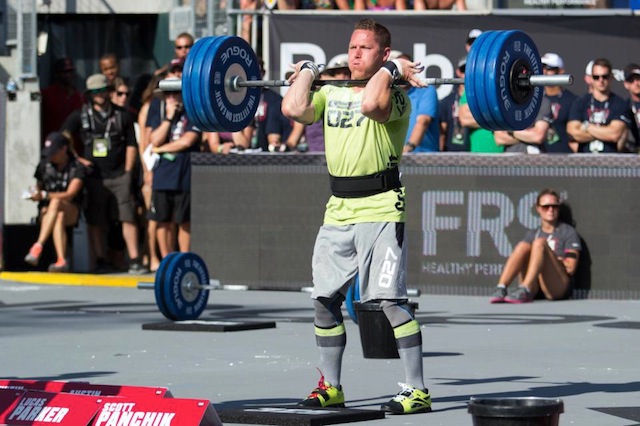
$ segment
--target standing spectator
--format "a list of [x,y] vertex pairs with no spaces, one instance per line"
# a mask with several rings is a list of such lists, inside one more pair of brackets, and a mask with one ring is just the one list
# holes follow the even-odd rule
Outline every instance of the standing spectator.
[[[285,143],[288,139],[293,127],[291,120],[284,116],[281,110],[282,96],[270,89],[266,88],[262,90],[259,103],[254,120],[244,131],[245,135],[252,141],[251,148],[259,148],[264,151],[273,152],[284,152],[287,148],[287,144]],[[264,66],[264,61],[259,57],[259,63],[262,77],[265,73]]]
[[549,100],[543,97],[540,109],[532,126],[526,129],[511,131],[494,131],[494,137],[497,144],[505,147],[505,152],[512,153],[517,153],[538,154],[545,151],[544,141],[546,140],[547,134],[550,128],[550,124],[553,118],[551,108],[551,104]]
[[69,268],[66,258],[67,237],[66,228],[77,224],[79,216],[81,192],[84,178],[84,168],[69,152],[68,140],[58,132],[53,132],[45,139],[42,160],[38,165],[34,176],[37,182],[36,189],[30,194],[29,199],[38,202],[40,229],[38,238],[31,248],[24,261],[34,266],[38,264],[44,245],[50,236],[52,236],[57,257],[57,261],[48,267],[49,272],[67,272]]
[[116,87],[114,83],[115,78],[120,76],[119,70],[120,72],[119,64],[117,56],[113,53],[106,53],[100,57],[99,62],[99,67],[102,74],[107,78],[109,85]]
[[481,128],[471,113],[470,108],[467,102],[466,91],[461,95],[458,113],[460,122],[464,127],[468,129],[469,135],[469,140],[470,152],[485,153],[500,153],[504,152],[504,147],[496,143],[493,133],[489,130]]
[[324,116],[326,157],[333,195],[327,203],[324,220],[317,237],[312,262],[314,288],[312,293],[316,344],[320,353],[321,377],[317,387],[299,405],[305,407],[343,407],[345,399],[340,381],[342,361],[347,339],[341,308],[347,288],[357,275],[368,278],[360,281],[361,302],[378,301],[393,330],[405,375],[405,382],[397,395],[381,406],[382,410],[398,414],[405,414],[431,411],[431,397],[423,382],[422,335],[414,314],[407,308],[406,273],[407,245],[405,235],[406,212],[404,207],[405,189],[402,185],[398,169],[408,126],[411,104],[406,92],[392,84],[402,78],[417,87],[424,87],[424,83],[418,76],[425,68],[401,58],[389,61],[391,36],[387,28],[372,19],[362,19],[356,23],[349,42],[349,65],[354,79],[367,80],[366,87],[342,87],[327,85],[316,91],[311,91],[313,81],[319,77],[318,67],[310,61],[301,61],[296,64],[291,86],[283,102],[283,111],[289,117],[308,125]]
[[176,59],[180,60],[183,65],[188,54],[194,43],[194,39],[192,35],[188,33],[184,32],[178,35],[175,40],[174,45],[174,59],[164,66],[155,71],[154,75],[165,74],[171,70],[169,69],[173,66],[172,62]]
[[[75,67],[73,61],[69,58],[65,57],[56,60],[53,67],[54,73],[53,83],[42,90],[41,113],[41,122],[42,141],[52,132],[59,130],[64,122],[73,111],[81,108],[84,102],[84,97],[81,91],[76,88],[74,84],[75,74]],[[71,146],[73,152],[82,152],[82,144]]]
[[[440,150],[451,152],[469,151],[469,132],[467,128],[463,127],[459,119],[459,110],[461,97],[464,92],[464,84],[455,85],[451,94],[442,100],[440,104]],[[466,56],[459,60],[455,71],[456,77],[464,79],[466,66]]]
[[130,88],[127,82],[121,77],[116,77],[113,81],[109,82],[110,86],[114,89],[111,92],[111,102],[115,105],[125,110],[128,110],[128,101],[130,94]]
[[[561,222],[559,213],[561,204],[559,195],[555,190],[545,189],[538,194],[536,201],[536,210],[541,220],[540,226],[528,232],[523,239],[517,244],[505,265],[495,292],[491,298],[490,303],[528,303],[533,301],[540,288],[548,300],[555,300],[568,297],[573,287],[573,277],[577,269],[581,247],[580,239],[575,229],[569,224]],[[506,289],[519,274],[521,281],[519,288],[509,295]]]
[[105,76],[100,73],[89,76],[86,83],[88,102],[70,116],[63,126],[64,134],[69,135],[80,132],[84,149],[82,156],[91,168],[86,181],[88,201],[86,215],[90,238],[96,259],[96,271],[104,272],[110,268],[105,259],[105,239],[107,226],[114,221],[122,221],[122,232],[129,256],[129,273],[138,274],[146,272],[139,257],[138,234],[136,227],[131,182],[137,151],[132,116],[110,102],[110,87]]
[[625,151],[630,152],[637,152],[640,148],[640,65],[636,63],[626,65],[624,73],[625,79],[624,85],[630,95],[627,101],[632,113],[632,118],[625,147]]
[[[571,107],[576,95],[560,86],[545,86],[545,92],[544,97],[551,102],[552,121],[544,142],[544,152],[549,153],[574,153],[569,144],[569,136],[567,132],[567,127],[568,117]],[[550,75],[565,74],[563,59],[558,55],[554,53],[547,53],[542,56],[543,71],[544,75]]]
[[[149,169],[145,161],[141,161],[142,173],[141,195],[144,203],[146,220],[147,224],[146,229],[146,237],[143,252],[148,252],[149,262],[149,268],[151,272],[155,272],[159,266],[160,260],[157,248],[157,222],[148,218],[151,206],[153,170]],[[148,113],[153,99],[158,99],[154,96],[158,90],[159,81],[165,78],[167,74],[159,74],[152,77],[141,97],[141,104],[136,125],[137,129],[138,149],[139,158],[145,158],[145,153],[151,155],[152,146],[149,142],[149,136],[152,130],[147,124]],[[177,75],[173,78],[178,78]]]
[[147,123],[152,130],[149,136],[149,141],[153,146],[153,152],[161,155],[156,167],[153,171],[152,200],[149,219],[154,220],[158,223],[158,243],[162,258],[174,250],[172,228],[177,224],[177,237],[179,252],[190,252],[191,165],[190,160],[190,152],[196,152],[200,150],[201,131],[189,120],[183,107],[181,92],[167,92],[164,96],[164,101],[158,110],[152,109],[154,105],[150,106]]
[[476,41],[475,40],[484,32],[479,29],[472,29],[468,34],[467,38],[465,42],[465,47],[467,54],[470,52],[472,44]]
[[[429,86],[425,88],[417,88],[408,84],[403,87],[406,90],[412,105],[408,131],[403,150],[404,153],[414,153],[439,152],[439,103],[435,86]],[[412,58],[407,54],[401,53],[397,57],[412,62]],[[391,55],[392,60],[396,58]]]
[[366,9],[375,11],[396,10],[407,10],[406,0],[365,0]]
[[587,153],[613,153],[622,151],[626,138],[627,129],[631,122],[631,112],[626,102],[620,97],[611,91],[610,82],[612,75],[612,67],[610,61],[604,58],[599,58],[594,61],[590,78],[592,88],[591,92],[577,98],[572,105],[567,126],[567,131],[578,144],[578,152]]

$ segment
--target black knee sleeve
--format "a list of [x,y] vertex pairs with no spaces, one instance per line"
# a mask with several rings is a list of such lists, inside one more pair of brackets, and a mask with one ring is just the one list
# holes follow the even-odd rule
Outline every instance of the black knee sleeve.
[[385,315],[393,328],[400,326],[414,319],[413,311],[406,300],[382,300],[380,305]]
[[315,315],[314,319],[314,323],[317,327],[326,328],[330,328],[343,323],[344,319],[341,311],[341,307],[344,297],[339,293],[332,298],[325,298],[321,297],[313,301]]

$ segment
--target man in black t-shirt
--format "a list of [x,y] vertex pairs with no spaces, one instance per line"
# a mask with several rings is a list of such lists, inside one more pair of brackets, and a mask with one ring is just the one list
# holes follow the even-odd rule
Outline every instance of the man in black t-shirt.
[[87,79],[87,95],[89,103],[72,113],[63,126],[63,134],[72,135],[77,132],[81,135],[84,151],[78,159],[90,169],[86,180],[88,201],[86,215],[89,231],[96,260],[96,272],[104,272],[108,267],[105,258],[105,248],[104,244],[107,226],[114,221],[122,221],[122,233],[129,255],[129,273],[138,274],[146,272],[139,257],[138,234],[135,218],[133,196],[131,185],[132,173],[137,155],[137,144],[133,124],[133,116],[110,102],[110,92],[113,88],[109,86],[106,77],[101,74],[94,74]]

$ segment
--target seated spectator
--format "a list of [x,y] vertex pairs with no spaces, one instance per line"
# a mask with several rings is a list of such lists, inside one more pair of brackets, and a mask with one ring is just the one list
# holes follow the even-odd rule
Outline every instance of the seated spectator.
[[[581,242],[578,234],[572,226],[559,220],[559,216],[561,203],[559,194],[555,191],[550,189],[544,189],[538,195],[536,201],[536,210],[541,219],[541,224],[538,228],[528,231],[523,240],[518,243],[506,262],[496,290],[491,298],[490,303],[531,303],[540,289],[543,293],[548,300],[556,300],[568,297],[571,293],[573,277],[577,269],[581,248]],[[507,288],[519,274],[521,282],[519,286],[512,294],[507,294]]]
[[36,189],[32,191],[28,199],[38,202],[40,229],[39,235],[37,240],[30,249],[24,260],[34,266],[38,264],[44,245],[50,236],[52,236],[57,257],[57,261],[49,266],[48,271],[53,272],[67,272],[69,268],[66,258],[67,236],[66,227],[75,226],[79,218],[81,195],[85,173],[83,166],[70,154],[68,140],[58,132],[52,132],[45,140],[41,161],[38,165],[34,176],[37,182]]
[[545,142],[550,125],[553,120],[550,99],[543,98],[540,109],[533,125],[526,129],[513,131],[494,131],[494,137],[497,145],[505,146],[505,152],[512,153],[538,154],[545,151]]

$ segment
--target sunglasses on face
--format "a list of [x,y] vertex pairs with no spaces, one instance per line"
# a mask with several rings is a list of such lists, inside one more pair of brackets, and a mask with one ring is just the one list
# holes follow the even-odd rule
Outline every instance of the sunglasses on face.
[[176,45],[175,48],[176,50],[189,49],[193,46],[191,45]]
[[129,92],[121,91],[116,91],[116,95],[120,97],[123,96],[127,96],[127,97],[129,96]]
[[544,210],[555,209],[559,209],[560,204],[547,204],[543,205],[540,205],[538,206]]
[[604,80],[608,80],[611,76],[611,74],[605,74],[601,75],[592,75],[593,80],[597,81],[601,79],[601,78]]

